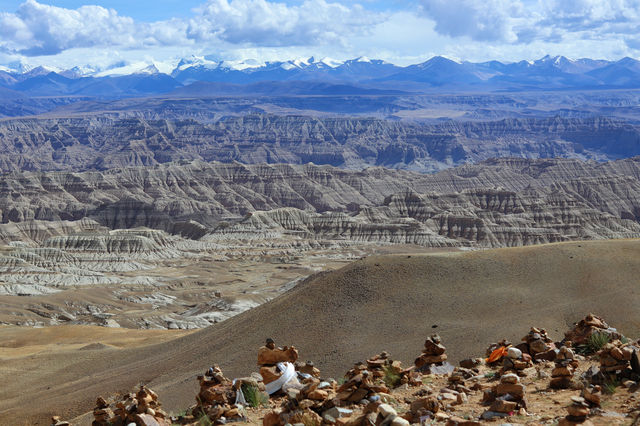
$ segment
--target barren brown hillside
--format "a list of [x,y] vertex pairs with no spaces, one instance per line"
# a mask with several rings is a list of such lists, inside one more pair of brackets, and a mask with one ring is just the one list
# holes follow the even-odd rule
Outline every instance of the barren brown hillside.
[[167,409],[179,410],[191,404],[196,393],[194,376],[217,362],[229,376],[245,375],[255,370],[256,350],[268,336],[280,343],[296,345],[303,359],[312,359],[323,372],[339,376],[355,362],[386,349],[396,358],[409,362],[420,352],[424,339],[436,325],[452,359],[482,354],[488,343],[505,336],[516,341],[533,326],[545,327],[556,340],[568,326],[590,312],[598,313],[631,338],[640,335],[640,319],[636,313],[640,302],[640,239],[559,244],[461,253],[377,256],[358,261],[337,271],[309,280],[274,300],[202,331],[156,345],[126,349],[108,347],[34,354],[13,358],[3,356],[0,375],[0,424],[46,424],[52,412],[69,418],[90,410],[97,395],[128,391],[138,383],[145,382],[158,392]]

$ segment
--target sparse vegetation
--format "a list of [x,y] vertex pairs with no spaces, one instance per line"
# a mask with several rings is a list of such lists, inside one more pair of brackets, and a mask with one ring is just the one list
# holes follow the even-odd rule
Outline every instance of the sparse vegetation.
[[608,380],[602,385],[602,392],[610,395],[615,393],[617,387],[620,386],[620,382],[618,378],[614,376],[610,376]]
[[384,383],[390,388],[395,388],[401,384],[401,375],[396,372],[392,366],[388,365],[383,367],[384,376],[383,379]]
[[197,424],[197,426],[213,426],[214,424],[209,418],[206,413],[203,412],[205,411],[201,411],[201,415],[198,419]]
[[583,355],[591,355],[596,353],[602,349],[602,347],[610,341],[610,335],[606,333],[602,332],[593,332],[589,337],[586,343],[582,345],[578,345],[576,348],[576,352]]
[[250,407],[257,407],[268,406],[269,400],[268,396],[264,393],[259,390],[255,385],[244,383],[241,388],[247,403]]

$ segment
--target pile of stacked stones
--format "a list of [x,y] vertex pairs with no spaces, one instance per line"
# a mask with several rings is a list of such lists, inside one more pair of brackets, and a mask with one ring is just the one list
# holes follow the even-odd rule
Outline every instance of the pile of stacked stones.
[[[503,339],[496,343],[491,343],[488,347],[486,351],[486,361],[488,365],[494,365],[500,361],[501,361],[504,356],[507,352],[507,349],[513,345],[507,339]],[[495,354],[499,354],[499,356],[493,357]]]
[[558,423],[558,426],[571,426],[576,425],[591,426],[594,424],[587,419],[590,412],[589,406],[582,397],[575,396],[571,397],[572,403],[567,407],[568,415],[560,420]]
[[313,365],[315,364],[311,361],[301,362],[303,361],[296,361],[294,365],[297,372],[303,375],[307,375],[312,377],[319,378],[321,374],[320,370]]
[[435,334],[425,340],[424,348],[422,352],[422,355],[415,360],[415,366],[418,371],[426,373],[430,373],[433,365],[442,365],[447,360],[446,349],[444,345],[442,345],[440,335]]
[[314,377],[310,377],[301,379],[301,390],[293,387],[286,390],[286,398],[280,408],[269,413],[263,420],[263,424],[272,426],[299,423],[311,423],[320,424],[323,419],[322,414],[331,413],[330,420],[335,420],[333,416],[338,417],[350,414],[350,410],[331,409],[335,407],[334,399],[336,395],[335,389],[336,385],[335,381],[323,381]]
[[397,382],[394,384],[388,383],[389,385],[398,386],[403,384],[407,384],[411,386],[419,386],[423,384],[422,379],[422,373],[414,367],[404,369],[400,361],[392,360],[388,352],[385,351],[371,358],[366,361],[366,368],[370,371],[374,378],[374,380],[383,379],[390,374],[397,378]]
[[357,363],[345,376],[346,381],[337,390],[337,398],[344,403],[360,403],[372,399],[379,393],[389,393],[388,387],[382,383],[375,381],[371,372],[365,368],[364,363]]
[[407,379],[404,376],[405,371],[403,369],[400,361],[393,361],[388,352],[384,351],[378,355],[376,355],[366,361],[367,368],[371,373],[374,379],[381,379],[385,377],[387,370],[398,376],[406,382]]
[[595,333],[603,333],[608,335],[610,340],[620,339],[622,337],[615,328],[612,328],[601,318],[592,314],[589,314],[582,320],[565,333],[565,341],[571,341],[575,347],[586,344],[591,336]]
[[[357,362],[345,375],[345,383],[338,387],[336,381],[323,381],[309,374],[301,379],[301,389],[289,388],[285,391],[287,397],[280,408],[269,413],[263,420],[263,425],[273,426],[289,424],[317,422],[345,424],[360,424],[357,419],[351,418],[353,411],[347,407],[353,404],[360,404],[367,407],[361,417],[380,417],[376,407],[380,404],[380,393],[388,393],[389,389],[382,381],[385,375],[384,368],[393,368],[395,372],[402,372],[402,366],[397,362],[392,361],[388,353],[384,352],[364,362]],[[374,404],[376,408],[372,410]]]
[[114,417],[114,412],[110,409],[109,404],[104,398],[100,396],[96,401],[96,406],[93,411],[94,419],[91,426],[105,426],[110,425],[111,421]]
[[[341,403],[336,394],[337,383],[333,380],[320,380],[320,370],[315,367],[312,362],[296,362],[298,353],[294,348],[276,348],[271,339],[267,339],[267,344],[258,351],[258,363],[261,367],[260,372],[268,383],[274,380],[273,376],[275,363],[284,361],[293,362],[300,378],[290,385],[283,387],[285,398],[282,403],[281,407],[270,412],[263,418],[263,426],[281,426],[287,424],[321,424],[324,420],[323,415],[333,423],[338,418],[349,416],[353,411],[335,406]],[[358,363],[350,372],[350,381],[354,383],[369,373],[363,363]]]
[[635,347],[628,343],[624,344],[619,340],[615,340],[604,345],[598,353],[600,358],[600,371],[607,373],[618,373],[622,377],[630,377],[631,369],[631,361],[635,351]]
[[[229,380],[225,377],[219,367],[216,365],[208,370],[206,374],[197,377],[200,386],[200,390],[196,397],[196,406],[191,410],[193,418],[199,415],[206,415],[209,420],[214,423],[219,423],[244,419],[243,407],[235,405],[236,397],[244,380],[237,381],[236,386]],[[259,382],[255,381],[255,386],[259,388]]]
[[554,361],[556,354],[556,347],[553,341],[549,337],[545,329],[532,327],[528,334],[522,338],[522,343],[517,346],[523,353],[528,354],[536,361]]
[[526,414],[526,410],[527,406],[525,396],[525,386],[521,384],[519,376],[513,373],[509,373],[501,376],[500,383],[484,392],[482,401],[487,404],[491,404],[489,410],[482,415],[483,419],[490,419],[496,417],[505,417],[515,412]]
[[479,370],[477,368],[471,369],[460,367],[455,367],[448,379],[449,384],[448,387],[450,389],[467,394],[469,394],[473,391],[469,388],[466,383],[465,380],[475,377],[479,374]]
[[440,392],[437,398],[440,402],[443,408],[447,409],[451,409],[451,406],[460,405],[468,402],[468,395],[472,394],[472,389],[467,386],[465,380],[475,377],[477,377],[478,371],[467,369],[460,367],[456,367],[448,378],[448,386],[440,389]]
[[410,422],[422,424],[428,419],[437,419],[441,408],[441,403],[435,396],[422,396],[410,403],[410,411],[403,417]]
[[94,420],[91,426],[110,426],[129,425],[132,423],[138,426],[146,426],[157,425],[162,426],[171,424],[166,413],[160,408],[160,404],[156,393],[142,385],[137,393],[125,395],[122,400],[117,403],[112,411],[105,399],[101,397],[97,399],[94,411]]
[[575,354],[571,348],[571,342],[566,341],[564,346],[561,347],[558,352],[555,359],[555,366],[551,374],[552,377],[550,383],[550,387],[553,389],[568,389],[572,387],[573,383],[573,377],[575,370],[578,366],[578,362],[575,358]]
[[600,385],[589,385],[584,388],[582,392],[582,396],[588,404],[593,407],[600,407],[601,403],[602,391]]
[[278,369],[277,364],[284,362],[295,363],[298,358],[298,351],[293,347],[284,346],[283,348],[276,347],[276,346],[272,338],[267,338],[264,346],[258,349],[258,359],[257,363],[260,368],[260,374],[265,385],[275,381],[281,377],[283,373]]
[[515,372],[517,374],[521,376],[525,376],[524,370],[527,368],[532,366],[532,360],[530,355],[522,352],[521,350],[515,347],[509,347],[505,357],[503,357],[503,362],[501,371],[501,375],[511,372]]

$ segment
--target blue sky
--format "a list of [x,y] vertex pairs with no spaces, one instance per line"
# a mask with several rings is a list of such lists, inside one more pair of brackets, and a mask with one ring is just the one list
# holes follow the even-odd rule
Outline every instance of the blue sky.
[[232,60],[283,60],[310,56],[343,59],[366,56],[401,64],[421,62],[435,55],[443,55],[453,59],[479,61],[495,59],[505,61],[536,59],[547,54],[611,59],[640,56],[640,0],[360,0],[110,0],[0,0],[0,65],[12,66],[16,64],[49,65],[66,69],[79,64],[101,69],[117,64],[141,62],[165,64],[168,68],[182,57],[193,55]]
[[[193,15],[192,10],[205,2],[201,0],[120,0],[98,1],[72,0],[55,0],[51,1],[44,1],[40,3],[71,9],[75,9],[85,5],[100,5],[106,8],[112,8],[116,10],[122,15],[129,16],[142,22],[150,22],[169,19],[173,17],[187,18]],[[369,0],[364,2],[368,9],[380,11],[394,10],[415,7],[417,1],[405,0]],[[0,5],[0,11],[9,12],[15,12],[25,0],[1,0]],[[278,0],[277,3],[283,3],[291,6],[300,5],[303,0]],[[348,0],[341,2],[347,5],[354,2]]]
[[[191,10],[204,2],[200,0],[119,0],[99,1],[69,0],[56,0],[54,1],[43,1],[40,3],[71,9],[75,9],[85,5],[97,4],[107,8],[112,8],[118,11],[120,15],[129,16],[141,22],[150,22],[168,19],[172,17],[178,17],[187,18],[192,15]],[[25,0],[2,0],[0,3],[0,10],[11,12],[15,12]]]

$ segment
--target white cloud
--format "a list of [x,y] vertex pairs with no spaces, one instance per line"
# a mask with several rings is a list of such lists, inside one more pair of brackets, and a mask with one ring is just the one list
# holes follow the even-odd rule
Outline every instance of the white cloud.
[[293,46],[335,43],[344,44],[349,35],[366,33],[371,27],[382,20],[382,15],[366,11],[362,6],[356,4],[349,7],[339,3],[331,3],[324,0],[306,0],[298,6],[294,6],[262,0],[209,0],[206,4],[197,10],[197,16],[190,20],[187,32],[188,37],[200,41],[218,40],[234,44],[245,44],[261,46]]
[[435,21],[435,29],[441,34],[453,37],[467,37],[472,40],[510,43],[515,44],[526,44],[541,40],[551,43],[570,43],[577,40],[614,40],[626,36],[634,36],[640,26],[640,0],[452,0],[421,0],[423,13]]
[[101,46],[135,47],[159,45],[184,41],[184,25],[176,20],[168,23],[138,24],[131,18],[118,15],[117,11],[99,6],[83,6],[77,9],[69,9],[42,4],[34,0],[27,0],[21,5],[16,13],[0,13],[0,47],[6,51],[18,52],[30,56],[57,54],[68,49]]
[[515,41],[517,37],[514,31],[515,25],[524,12],[522,2],[515,0],[426,0],[422,2],[425,13],[435,21],[435,28],[439,33],[453,37],[468,36],[473,39],[491,41],[499,40],[506,41]]
[[187,18],[147,23],[138,21],[102,6],[84,6],[77,9],[69,9],[42,4],[35,0],[26,0],[15,13],[0,12],[0,65],[27,60],[32,64],[48,64],[63,67],[88,64],[102,69],[118,61],[133,63],[139,61],[170,63],[191,55],[213,55],[220,59],[279,60],[310,56],[346,59],[363,55],[400,64],[417,63],[436,55],[475,61],[493,59],[506,61],[538,58],[547,54],[574,57],[588,56],[614,59],[623,56],[640,56],[640,44],[636,29],[640,27],[640,0],[425,0],[384,2],[380,0],[315,0],[278,1],[274,0],[207,0]]

